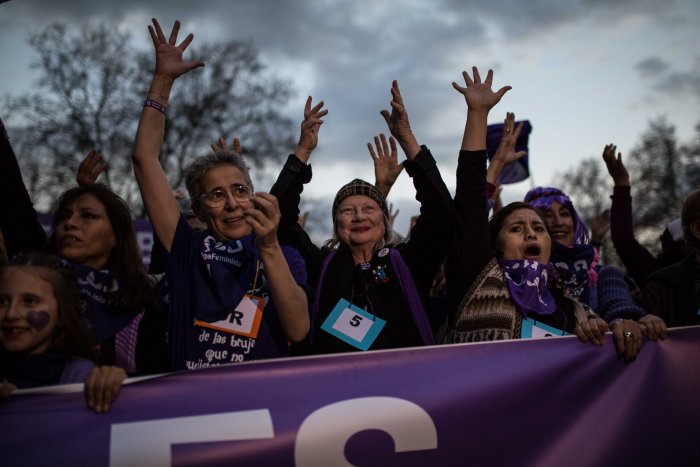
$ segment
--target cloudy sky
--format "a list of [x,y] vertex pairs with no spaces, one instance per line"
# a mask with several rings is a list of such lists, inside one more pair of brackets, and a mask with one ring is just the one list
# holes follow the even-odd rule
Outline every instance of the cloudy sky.
[[[269,71],[292,80],[297,94],[283,111],[299,120],[307,94],[325,101],[330,112],[321,131],[319,147],[312,158],[315,176],[307,193],[330,200],[340,186],[355,177],[374,179],[366,144],[374,134],[386,130],[378,111],[388,106],[391,79],[398,79],[417,138],[433,151],[448,186],[453,189],[457,155],[466,114],[464,100],[449,84],[461,79],[461,72],[475,65],[484,71],[494,68],[496,88],[506,84],[513,87],[491,114],[492,123],[500,121],[508,110],[531,122],[530,165],[535,184],[556,183],[556,174],[575,165],[582,158],[599,155],[605,143],[616,142],[623,154],[633,147],[651,119],[664,114],[675,127],[681,141],[689,139],[700,118],[700,43],[697,32],[700,21],[700,4],[697,0],[579,1],[461,0],[350,1],[328,0],[199,0],[138,1],[14,0],[0,4],[0,93],[19,94],[32,89],[31,52],[26,37],[55,20],[77,28],[85,24],[106,21],[133,35],[135,46],[152,47],[145,27],[153,16],[169,27],[176,18],[183,22],[182,31],[195,33],[195,41],[235,38],[252,39]],[[397,229],[404,231],[410,215],[418,212],[409,178],[404,173],[390,197],[401,209]],[[507,202],[522,197],[531,180],[505,188],[504,197]]]

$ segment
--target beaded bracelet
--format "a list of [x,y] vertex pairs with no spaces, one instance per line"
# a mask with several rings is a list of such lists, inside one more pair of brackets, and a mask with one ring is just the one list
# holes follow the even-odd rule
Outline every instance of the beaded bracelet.
[[153,108],[159,111],[163,114],[165,115],[166,113],[167,107],[164,105],[160,103],[153,100],[147,98],[144,102],[144,107],[148,106]]

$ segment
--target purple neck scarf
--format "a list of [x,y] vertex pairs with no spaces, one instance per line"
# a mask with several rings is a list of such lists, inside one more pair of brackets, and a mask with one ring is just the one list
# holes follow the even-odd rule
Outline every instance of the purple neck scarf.
[[589,244],[567,247],[556,242],[552,242],[552,256],[551,261],[558,270],[562,285],[566,288],[570,296],[591,306],[594,310],[597,309],[596,303],[590,303],[595,294],[591,293],[591,289],[595,288],[597,284],[597,275],[595,268],[598,262],[598,257],[595,248]]
[[224,242],[218,242],[211,234],[204,237],[200,253],[202,264],[206,271],[204,277],[198,277],[207,283],[200,285],[198,290],[207,290],[211,293],[202,293],[197,298],[197,307],[196,318],[206,322],[212,322],[225,319],[240,302],[254,281],[256,273],[256,249],[254,244],[255,234],[250,234],[240,239]]
[[551,265],[525,259],[511,260],[498,259],[499,263],[503,269],[506,282],[512,298],[519,312],[526,318],[529,312],[534,312],[541,315],[550,315],[556,310],[556,304],[548,286],[548,280],[551,273]]

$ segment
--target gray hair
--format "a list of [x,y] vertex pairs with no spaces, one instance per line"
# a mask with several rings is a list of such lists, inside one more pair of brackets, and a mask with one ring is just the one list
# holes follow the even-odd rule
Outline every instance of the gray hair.
[[206,155],[198,158],[189,165],[185,170],[185,183],[192,205],[193,211],[198,212],[200,198],[203,193],[199,182],[206,172],[211,169],[220,166],[229,165],[239,169],[243,174],[247,184],[254,192],[254,187],[249,172],[249,167],[241,156],[230,150],[217,150],[215,153]]
[[[382,238],[375,246],[375,252],[389,245],[393,245],[401,242],[402,240],[401,236],[393,230],[393,228],[386,213],[383,213],[383,220],[385,232]],[[337,209],[333,218],[333,234],[332,238],[325,241],[324,246],[328,248],[337,248],[342,241],[339,235],[339,230],[337,213]]]

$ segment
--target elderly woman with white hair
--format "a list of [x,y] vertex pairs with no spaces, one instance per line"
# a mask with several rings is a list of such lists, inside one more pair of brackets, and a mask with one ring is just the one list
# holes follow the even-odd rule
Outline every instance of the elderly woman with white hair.
[[403,163],[416,188],[416,198],[421,204],[421,216],[405,242],[397,243],[389,221],[386,200],[377,187],[361,179],[354,179],[339,190],[332,205],[333,237],[321,248],[314,245],[304,230],[297,223],[302,186],[311,180],[311,167],[307,164],[310,154],[316,146],[321,118],[326,113],[321,102],[311,109],[311,97],[307,102],[299,145],[289,158],[271,191],[279,198],[282,215],[279,231],[280,241],[292,245],[301,252],[305,259],[310,284],[315,290],[315,300],[310,311],[311,330],[300,352],[313,354],[333,353],[427,345],[434,343],[434,336],[425,308],[425,301],[434,278],[445,256],[453,234],[454,222],[453,203],[432,156],[425,146],[421,147],[412,132],[398,85],[395,81],[392,86],[392,111],[381,111],[392,133],[388,144],[384,135],[375,139],[377,156],[370,145],[370,151],[375,158],[396,158],[396,137],[408,159]]

